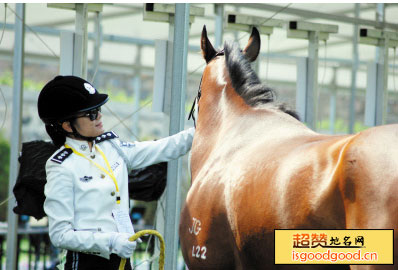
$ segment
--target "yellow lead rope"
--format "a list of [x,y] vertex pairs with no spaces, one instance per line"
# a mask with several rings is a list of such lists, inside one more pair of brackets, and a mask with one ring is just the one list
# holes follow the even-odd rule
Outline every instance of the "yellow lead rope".
[[[164,270],[165,256],[165,244],[164,240],[162,236],[158,231],[154,230],[143,230],[138,232],[129,238],[129,241],[135,241],[139,238],[145,235],[147,235],[149,234],[157,236],[160,242],[160,249],[159,266],[159,270]],[[126,259],[122,258],[119,266],[119,270],[124,270],[124,269],[126,263]]]
[[101,149],[95,145],[96,150],[98,151],[104,160],[108,169],[109,170],[107,170],[97,163],[87,157],[70,146],[66,144],[65,143],[65,148],[69,148],[70,149],[77,155],[87,160],[94,165],[99,169],[109,176],[113,181],[115,185],[117,197],[117,204],[120,204],[120,193],[118,185],[117,180],[111,167],[105,155]]

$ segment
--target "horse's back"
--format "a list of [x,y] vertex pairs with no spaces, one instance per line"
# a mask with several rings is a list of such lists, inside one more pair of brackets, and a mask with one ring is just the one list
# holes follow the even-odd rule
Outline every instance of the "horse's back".
[[[355,137],[348,150],[345,157],[344,180],[342,183],[342,192],[344,196],[346,208],[349,210],[355,208],[363,213],[347,217],[347,224],[349,227],[378,228],[397,228],[398,222],[398,125],[387,125],[373,128],[360,133]],[[365,215],[366,211],[370,215]]]
[[[398,219],[398,173],[396,169],[398,162],[398,126],[384,126],[365,131],[356,135],[334,136],[311,134],[276,140],[272,143],[260,138],[246,145],[240,145],[240,140],[219,142],[217,150],[212,152],[195,179],[187,197],[187,201],[181,216],[180,236],[184,258],[190,269],[284,269],[284,266],[274,265],[274,229],[282,228],[295,229],[343,229],[348,228],[397,229]],[[308,266],[303,269],[327,269],[328,266]],[[333,269],[347,269],[347,266],[340,266]],[[395,247],[395,259],[397,254],[398,247]]]
[[[347,224],[347,228],[352,229],[391,229],[398,230],[398,129],[398,125],[388,125],[372,128],[358,134],[347,151],[344,172],[344,179],[341,186],[344,200]],[[398,261],[398,235],[394,234],[394,261]],[[397,267],[384,265],[379,268],[376,266],[370,269],[397,269]],[[353,266],[352,269],[362,269],[358,266]]]

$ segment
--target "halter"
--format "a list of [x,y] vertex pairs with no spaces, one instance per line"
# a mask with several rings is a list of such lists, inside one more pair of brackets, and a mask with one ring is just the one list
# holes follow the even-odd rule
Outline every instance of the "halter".
[[[196,120],[194,114],[196,106],[198,106],[199,101],[201,96],[201,90],[202,84],[203,74],[202,74],[198,90],[198,93],[194,100],[189,114],[188,119],[189,120],[190,120],[192,116],[192,120],[193,118],[195,129],[196,127]],[[218,52],[207,62],[209,63],[215,58],[218,56],[224,55],[224,50],[222,50]],[[199,106],[197,110],[199,114]]]

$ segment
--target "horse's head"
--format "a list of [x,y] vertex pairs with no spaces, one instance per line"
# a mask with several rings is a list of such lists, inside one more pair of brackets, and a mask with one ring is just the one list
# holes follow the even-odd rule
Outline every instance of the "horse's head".
[[[243,50],[240,50],[237,43],[229,42],[225,42],[223,50],[217,51],[210,42],[207,35],[206,27],[204,26],[202,31],[201,42],[201,46],[202,54],[207,64],[203,73],[198,95],[199,99],[202,93],[207,96],[207,100],[213,103],[219,101],[222,94],[226,94],[230,99],[238,108],[248,110],[274,101],[274,94],[273,90],[261,83],[256,73],[252,68],[250,63],[256,60],[259,54],[261,41],[259,32],[256,27],[252,27],[252,32],[247,44]],[[273,104],[273,106],[289,114],[298,119],[297,114],[284,106]],[[206,104],[206,107],[215,105],[213,104]],[[207,103],[205,100],[199,103]]]
[[[249,41],[242,53],[246,57],[248,61],[252,62],[255,61],[259,53],[261,44],[260,35],[256,27],[253,27],[251,35],[249,39]],[[207,33],[206,26],[204,26],[202,31],[201,42],[201,48],[203,56],[206,61],[207,65],[218,54],[223,54],[222,51],[217,52],[212,45],[208,38]]]
[[[243,50],[240,50],[237,43],[226,42],[223,50],[217,51],[210,42],[207,35],[206,27],[204,25],[201,38],[201,46],[202,54],[207,64],[203,74],[198,93],[199,107],[206,107],[206,114],[209,115],[209,108],[213,108],[218,107],[221,95],[224,94],[228,95],[230,101],[242,109],[273,101],[273,93],[271,89],[262,84],[254,71],[249,64],[257,59],[260,49],[260,35],[257,28],[253,27],[251,35],[247,44]],[[214,118],[214,112],[211,112],[210,116]],[[200,116],[202,121],[207,117]],[[202,93],[206,97],[201,99]]]

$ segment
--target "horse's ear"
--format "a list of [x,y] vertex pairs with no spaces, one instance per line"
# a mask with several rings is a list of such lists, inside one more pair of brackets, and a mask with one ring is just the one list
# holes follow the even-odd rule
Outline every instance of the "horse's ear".
[[202,31],[201,40],[201,46],[202,54],[207,63],[214,57],[217,52],[216,51],[209,40],[207,36],[207,32],[205,24]]
[[261,44],[260,35],[256,27],[254,27],[253,26],[251,35],[248,42],[248,43],[243,51],[243,53],[250,62],[251,62],[255,61],[259,53]]

